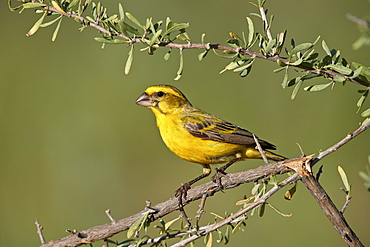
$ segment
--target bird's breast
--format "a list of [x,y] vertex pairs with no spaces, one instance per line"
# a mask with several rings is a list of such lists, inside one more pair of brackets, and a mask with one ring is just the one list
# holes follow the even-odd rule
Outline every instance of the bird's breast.
[[236,158],[244,147],[240,145],[233,144],[201,139],[190,134],[185,128],[180,119],[167,116],[157,117],[157,125],[160,131],[161,136],[164,142],[171,151],[181,158],[191,162],[203,164],[219,164],[227,162]]

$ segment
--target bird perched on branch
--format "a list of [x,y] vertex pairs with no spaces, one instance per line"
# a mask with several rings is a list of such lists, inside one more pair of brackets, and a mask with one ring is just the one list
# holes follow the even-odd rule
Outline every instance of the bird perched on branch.
[[[186,199],[187,192],[191,185],[203,178],[208,176],[211,172],[210,164],[220,164],[228,162],[227,164],[217,170],[213,180],[221,186],[219,174],[225,174],[225,169],[237,161],[247,159],[262,159],[261,153],[257,150],[255,141],[252,133],[244,129],[194,107],[187,99],[183,93],[175,87],[167,85],[155,85],[148,88],[137,99],[136,104],[150,108],[154,114],[161,136],[164,142],[171,151],[181,158],[188,161],[201,164],[203,167],[203,174],[184,184],[176,191],[176,195],[179,199],[180,205],[182,205],[182,199]],[[258,139],[258,142],[264,151],[264,155],[269,159],[275,161],[280,161],[287,158],[266,150],[276,150],[274,145],[266,141]]]

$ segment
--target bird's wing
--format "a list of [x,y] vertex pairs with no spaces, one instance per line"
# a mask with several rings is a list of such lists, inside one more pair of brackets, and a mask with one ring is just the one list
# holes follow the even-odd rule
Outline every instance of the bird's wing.
[[[185,129],[191,134],[196,137],[201,139],[229,143],[233,144],[248,145],[252,146],[256,145],[252,133],[238,126],[231,123],[225,121],[207,113],[197,109],[196,111],[193,111],[182,117]],[[258,139],[260,144],[263,149],[276,149],[274,145],[266,141]]]

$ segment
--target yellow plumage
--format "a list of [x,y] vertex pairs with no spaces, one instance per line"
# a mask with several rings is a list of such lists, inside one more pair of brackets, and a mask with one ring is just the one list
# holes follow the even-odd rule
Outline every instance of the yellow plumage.
[[[157,85],[147,88],[143,94],[137,99],[136,103],[151,109],[155,116],[156,120],[162,139],[170,150],[182,159],[192,162],[201,164],[203,167],[203,174],[190,182],[186,185],[188,190],[190,185],[209,174],[211,170],[209,164],[220,164],[230,162],[228,166],[236,161],[249,158],[254,159],[262,159],[261,154],[256,148],[256,144],[253,137],[253,134],[246,130],[212,115],[192,106],[183,93],[173,86],[165,85]],[[265,151],[265,155],[269,159],[277,161],[284,160],[284,157],[273,153],[269,151]],[[258,139],[263,150],[268,149],[274,150],[275,146],[268,142]]]

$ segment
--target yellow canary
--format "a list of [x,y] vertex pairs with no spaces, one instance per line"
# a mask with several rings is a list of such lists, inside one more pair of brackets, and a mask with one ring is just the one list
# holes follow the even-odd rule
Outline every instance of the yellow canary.
[[[185,197],[187,191],[193,183],[209,175],[211,171],[210,164],[220,164],[228,162],[227,164],[216,171],[224,174],[224,170],[232,164],[239,160],[248,159],[261,159],[262,157],[256,146],[252,133],[236,125],[232,124],[192,106],[183,93],[175,87],[167,85],[155,85],[148,88],[138,97],[136,104],[150,108],[155,115],[157,124],[162,138],[164,142],[171,151],[181,158],[188,161],[201,164],[203,167],[203,174],[185,184],[176,191],[176,196]],[[279,161],[286,159],[285,157],[264,150],[269,149],[276,150],[274,145],[266,141],[258,139],[259,144],[265,152],[265,156],[270,160]]]

